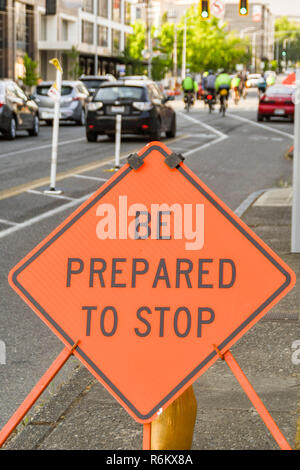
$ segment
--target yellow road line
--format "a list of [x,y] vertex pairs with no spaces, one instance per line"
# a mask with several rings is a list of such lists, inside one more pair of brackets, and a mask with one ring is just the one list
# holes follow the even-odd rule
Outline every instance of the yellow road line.
[[[49,177],[44,177],[12,188],[0,191],[0,200],[2,200],[15,196],[24,192],[30,189],[34,189],[41,186],[49,184]],[[110,163],[114,161],[114,156],[110,156],[105,160],[100,162],[87,164],[79,166],[61,173],[57,174],[56,181],[59,181],[71,176],[71,175],[91,171],[97,169]],[[167,141],[167,145],[183,139],[187,138],[187,135],[183,135],[178,137],[171,140]],[[123,154],[120,158],[121,160],[126,158],[129,154],[130,151]],[[137,152],[141,149],[131,151],[133,152]]]

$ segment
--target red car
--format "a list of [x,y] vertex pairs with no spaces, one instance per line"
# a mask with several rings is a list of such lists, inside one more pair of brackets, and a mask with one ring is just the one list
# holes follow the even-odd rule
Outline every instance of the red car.
[[288,118],[292,123],[294,119],[294,100],[295,86],[289,85],[280,85],[274,85],[268,88],[266,92],[261,96],[259,103],[257,118],[258,121],[263,121],[264,117],[267,121],[272,117],[279,117]]

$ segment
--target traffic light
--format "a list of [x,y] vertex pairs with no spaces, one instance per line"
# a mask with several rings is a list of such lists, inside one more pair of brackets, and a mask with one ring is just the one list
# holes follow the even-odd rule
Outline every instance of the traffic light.
[[206,20],[210,18],[210,9],[209,0],[200,0],[200,16],[202,20]]
[[56,8],[57,0],[46,0],[46,15],[56,15]]
[[5,0],[0,0],[0,11],[6,11],[7,1]]
[[248,0],[239,0],[239,15],[242,16],[247,16],[249,12],[248,4]]
[[284,58],[287,54],[285,50],[282,51],[282,55]]

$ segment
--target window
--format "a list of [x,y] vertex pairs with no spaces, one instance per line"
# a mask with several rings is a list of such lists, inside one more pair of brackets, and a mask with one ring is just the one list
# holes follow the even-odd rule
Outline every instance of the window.
[[68,21],[66,20],[62,20],[62,40],[64,41],[68,41]]
[[95,100],[106,101],[124,100],[143,101],[145,98],[144,90],[142,87],[126,86],[111,86],[105,87],[99,89],[95,98]]
[[125,2],[124,10],[125,12],[125,23],[126,25],[130,25],[131,23],[131,4],[129,2]]
[[115,54],[119,54],[120,52],[120,31],[118,30],[112,29],[112,53]]
[[82,21],[82,42],[85,43],[89,44],[93,44],[93,23],[86,21]]
[[98,16],[99,16],[103,17],[108,18],[108,0],[98,0]]
[[86,12],[93,13],[93,0],[83,0],[83,5],[82,10]]
[[112,20],[116,22],[120,22],[121,18],[120,0],[113,0],[113,9]]
[[103,47],[108,47],[108,28],[105,26],[98,25],[98,46]]
[[26,51],[26,5],[16,1],[15,4],[15,13],[16,35],[16,47],[17,49],[22,51]]
[[40,30],[39,32],[40,36],[40,40],[44,40],[43,41],[47,40],[47,16],[45,15],[40,15]]

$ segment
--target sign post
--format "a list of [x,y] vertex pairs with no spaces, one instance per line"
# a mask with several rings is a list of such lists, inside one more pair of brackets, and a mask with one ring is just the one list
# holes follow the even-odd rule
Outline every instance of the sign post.
[[62,194],[63,190],[56,189],[56,176],[57,164],[58,142],[59,127],[60,109],[61,86],[62,76],[62,69],[58,60],[59,59],[53,59],[49,62],[56,67],[56,79],[55,83],[49,91],[49,95],[54,99],[54,117],[53,121],[52,142],[51,166],[50,179],[50,188],[43,193],[54,195]]
[[295,102],[294,137],[293,167],[293,192],[292,215],[292,229],[291,252],[296,253],[300,253],[300,183],[300,68],[297,66],[296,73],[296,79]]
[[[220,357],[224,358],[239,380],[242,372],[229,354],[230,348],[278,302],[295,285],[295,273],[203,183],[184,163],[181,155],[173,153],[161,142],[148,143],[138,154],[131,154],[121,169],[30,253],[10,272],[9,283],[24,300],[73,353],[107,389],[136,421],[144,425],[144,448],[149,448],[151,436],[150,424]],[[260,406],[253,393],[249,393],[260,414],[265,416],[265,409]],[[243,379],[243,388],[249,392],[251,386]],[[287,446],[282,439],[277,439],[278,445]]]
[[121,114],[117,114],[116,119],[116,127],[115,146],[115,170],[121,169],[120,168],[120,156],[121,136],[121,130],[122,120],[122,116]]

